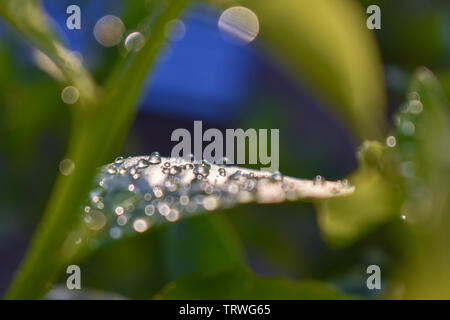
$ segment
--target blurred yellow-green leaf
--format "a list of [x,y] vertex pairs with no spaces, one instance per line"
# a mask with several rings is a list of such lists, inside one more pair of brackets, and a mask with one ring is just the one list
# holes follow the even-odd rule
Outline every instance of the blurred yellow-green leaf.
[[360,153],[360,168],[348,177],[351,183],[355,185],[355,191],[352,195],[338,199],[333,199],[327,200],[317,205],[319,226],[324,237],[331,244],[339,247],[349,245],[395,215],[400,219],[399,208],[399,194],[394,185],[386,178],[385,174],[387,170],[379,167],[383,162],[382,157],[384,157],[382,145],[376,142],[365,142]]
[[253,10],[258,18],[261,26],[259,37],[275,55],[282,65],[290,70],[293,76],[308,83],[317,93],[321,94],[337,116],[344,120],[351,128],[359,140],[381,138],[384,129],[385,97],[381,60],[374,36],[366,27],[366,16],[362,7],[354,1],[344,0],[339,1],[329,0],[314,1],[304,0],[286,0],[282,1],[262,0],[257,1],[243,0],[236,1],[212,0],[225,8],[238,3]]

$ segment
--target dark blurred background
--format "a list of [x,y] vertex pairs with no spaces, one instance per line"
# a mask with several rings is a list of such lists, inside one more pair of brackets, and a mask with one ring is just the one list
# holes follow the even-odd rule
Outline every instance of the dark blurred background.
[[[292,77],[258,40],[247,46],[237,46],[223,38],[217,28],[217,19],[222,11],[196,3],[182,15],[186,33],[177,41],[169,42],[164,49],[142,92],[137,115],[122,150],[124,156],[146,154],[156,151],[168,156],[175,143],[169,141],[172,131],[177,128],[193,129],[193,120],[202,120],[204,128],[280,128],[280,171],[287,175],[308,178],[320,174],[329,179],[340,179],[356,168],[355,142],[345,127],[330,114],[321,99]],[[59,84],[36,66],[36,52],[1,20],[0,22],[0,294],[5,291],[21,259],[44,208],[66,147],[70,125],[70,115],[67,106],[61,101]],[[248,206],[218,218],[222,227],[229,226],[234,242],[242,253],[238,258],[244,261],[258,274],[300,279],[304,276],[329,279],[351,293],[360,293],[361,288],[353,287],[354,279],[362,276],[357,263],[374,258],[382,265],[387,260],[386,251],[379,248],[383,245],[377,238],[381,230],[356,245],[339,251],[328,248],[320,237],[312,204],[285,204],[274,206]],[[375,31],[383,61],[388,98],[387,119],[403,100],[409,77],[415,68],[423,64],[436,73],[450,93],[450,10],[448,1],[427,0],[390,1],[361,0],[362,5],[378,4],[382,11],[382,29]],[[210,217],[202,217],[157,230],[146,236],[150,241],[131,240],[104,251],[83,266],[86,286],[108,289],[133,297],[150,297],[166,283],[180,275],[206,268],[167,254],[167,249],[213,257],[218,247],[206,244],[207,232],[202,227]],[[146,13],[147,1],[76,1],[82,9],[82,30],[69,30],[65,27],[67,6],[73,2],[44,0],[44,5],[56,24],[57,30],[70,48],[82,56],[84,64],[100,82],[106,77],[114,62],[122,56],[119,48],[103,48],[94,38],[92,30],[97,20],[108,13],[121,17],[128,30],[133,30]],[[193,230],[204,233],[203,238],[192,237]],[[219,261],[210,270],[220,267]]]

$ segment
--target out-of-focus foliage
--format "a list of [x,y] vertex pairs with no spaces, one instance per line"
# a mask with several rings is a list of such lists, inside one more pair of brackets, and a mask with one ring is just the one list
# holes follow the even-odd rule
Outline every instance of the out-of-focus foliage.
[[[362,8],[352,1],[333,1],[285,0],[281,3],[269,0],[251,1],[242,0],[237,2],[251,9],[259,16],[261,28],[260,35],[284,66],[288,67],[291,72],[311,84],[313,88],[327,97],[336,114],[346,121],[360,139],[380,138],[384,129],[385,95],[379,53],[373,35],[364,27],[366,18]],[[222,6],[235,4],[235,1],[217,0]]]
[[22,1],[2,0],[0,3],[0,14],[35,46],[49,56],[53,62],[66,78],[61,80],[67,81],[77,87],[80,93],[82,104],[88,104],[95,103],[96,95],[96,85],[90,75],[83,67],[81,62],[66,47],[61,44],[56,35],[51,28],[49,21],[46,15],[41,9],[40,2],[36,0]]
[[348,245],[362,236],[366,235],[368,231],[372,230],[381,223],[385,222],[395,214],[398,218],[399,200],[398,198],[399,194],[395,186],[391,184],[388,179],[389,173],[389,164],[383,159],[384,155],[384,146],[377,142],[365,142],[361,148],[359,153],[360,161],[360,167],[348,179],[357,186],[354,194],[346,198],[330,200],[325,201],[318,206],[319,213],[318,218],[319,224],[326,239],[332,244],[336,246]]
[[[72,131],[66,157],[76,164],[77,170],[70,176],[59,176],[56,182],[45,213],[28,254],[11,287],[8,297],[41,297],[48,289],[49,279],[53,278],[62,267],[58,257],[58,253],[76,218],[76,214],[67,214],[67,208],[71,208],[68,212],[76,212],[89,187],[85,182],[93,179],[96,168],[108,159],[112,158],[118,147],[117,143],[123,139],[132,117],[141,85],[164,40],[164,28],[167,22],[178,16],[189,1],[170,1],[163,7],[160,15],[153,25],[152,41],[147,41],[145,46],[136,54],[130,57],[130,63],[123,67],[123,71],[120,75],[113,73],[114,77],[106,84],[107,94],[99,101],[95,99],[87,99],[88,103],[83,104],[84,100],[80,99],[85,108],[74,114]],[[1,12],[13,26],[17,26],[34,42],[39,42],[39,46],[47,49],[56,63],[64,64],[65,54],[54,56],[52,50],[65,50],[59,42],[48,34],[49,27],[44,18],[45,16],[36,2],[7,2]],[[87,84],[87,98],[92,94],[98,94],[97,90],[91,92],[88,77],[74,77],[73,82],[78,88],[78,81],[82,82],[79,89],[81,98]],[[37,32],[30,27],[20,28],[35,23],[42,24]],[[72,70],[70,63],[68,68],[78,76],[82,66]],[[126,85],[128,90],[121,92]],[[39,270],[34,267],[40,265]]]
[[155,297],[158,299],[228,299],[283,299],[287,300],[300,299],[304,300],[317,299],[325,299],[330,300],[343,298],[344,297],[331,287],[318,282],[308,281],[297,283],[291,282],[285,279],[279,279],[263,278],[255,275],[244,267],[236,267],[225,270],[213,275],[199,275],[195,274],[182,277],[176,281],[169,284]]
[[[401,171],[403,178],[402,185],[404,189],[405,199],[401,209],[412,234],[411,248],[409,252],[412,263],[402,268],[407,280],[402,297],[411,298],[448,298],[450,293],[450,285],[449,278],[444,275],[450,266],[450,253],[448,249],[450,221],[450,191],[448,187],[450,179],[450,104],[434,74],[425,68],[420,68],[415,74],[411,83],[408,97],[410,102],[402,107],[397,119],[398,127],[397,133],[399,149],[401,156]],[[409,132],[410,122],[415,128],[413,134],[404,134]]]
[[[295,85],[305,86],[347,126],[342,130],[352,132],[363,144],[358,153],[360,166],[349,177],[350,184],[357,186],[355,194],[346,198],[328,200],[316,206],[318,227],[314,219],[312,206],[295,203],[265,206],[247,205],[154,228],[151,232],[107,243],[85,260],[83,254],[69,262],[82,264],[84,284],[132,298],[248,298],[323,299],[346,298],[338,290],[372,298],[378,296],[365,287],[365,266],[375,263],[382,266],[383,287],[382,298],[448,298],[450,285],[446,273],[450,265],[447,247],[450,209],[448,194],[449,169],[448,102],[435,77],[427,69],[420,69],[415,75],[403,106],[395,119],[392,133],[386,134],[384,86],[381,60],[374,39],[378,38],[385,67],[386,86],[389,90],[391,110],[396,108],[398,96],[404,94],[411,71],[421,64],[430,66],[438,75],[448,96],[448,40],[444,35],[448,2],[424,1],[367,1],[320,1],[205,1],[221,8],[241,4],[255,11],[259,19],[261,30],[253,50],[270,54],[275,62],[267,76],[279,80],[272,71],[279,68],[293,76]],[[17,45],[16,32],[0,43],[0,80],[1,166],[9,169],[0,171],[1,191],[0,233],[10,242],[20,242],[29,237],[25,230],[32,228],[49,189],[70,130],[68,153],[64,156],[75,161],[75,174],[59,177],[26,263],[19,273],[8,297],[43,297],[67,262],[57,261],[61,250],[70,255],[77,248],[67,246],[68,230],[72,230],[97,167],[113,160],[132,121],[145,78],[165,40],[165,23],[178,17],[187,1],[124,1],[121,17],[129,30],[138,30],[151,39],[138,54],[125,54],[123,46],[114,49],[92,48],[102,53],[101,66],[90,74],[59,38],[36,1],[0,0],[0,12],[3,18],[39,50]],[[327,140],[336,130],[309,117],[311,109],[321,109],[303,97],[292,109],[284,110],[287,100],[299,97],[272,93],[265,87],[255,95],[253,112],[239,114],[243,126],[259,128],[277,127],[282,133],[281,150],[285,150],[281,170],[295,176],[313,177],[322,167],[338,178],[353,169],[352,164],[340,169],[335,157],[347,151]],[[46,53],[62,75],[56,83],[22,60],[24,51]],[[371,4],[380,4],[382,11],[382,29],[372,32],[366,30],[364,8]],[[67,108],[60,100],[60,86],[73,85],[80,89],[81,102]],[[302,116],[317,129],[300,136],[288,123],[296,125]],[[245,263],[262,275],[286,275],[301,282],[255,276],[245,267],[231,267]],[[135,150],[143,145],[133,130],[121,150]],[[292,91],[292,83],[281,82],[276,91]],[[394,147],[385,146],[385,138],[390,135],[396,138]],[[161,137],[159,132],[142,140],[150,144]],[[170,8],[157,19],[163,2]],[[306,141],[302,149],[291,142]],[[13,246],[7,255],[20,250]],[[326,146],[317,146],[317,141],[324,141]],[[305,107],[303,111],[293,110],[301,105]],[[323,282],[335,284],[336,290]],[[94,81],[102,82],[101,89]],[[158,125],[159,117],[151,125]]]
[[376,143],[365,143],[361,153],[361,168],[351,177],[357,191],[349,198],[328,200],[319,206],[319,222],[323,232],[333,245],[348,245],[381,223],[386,223],[390,220],[402,220],[407,237],[399,229],[398,233],[406,237],[408,245],[405,249],[406,263],[398,272],[405,282],[402,291],[391,294],[409,298],[443,298],[448,297],[450,287],[444,275],[449,265],[448,238],[450,205],[448,185],[450,168],[450,156],[449,103],[436,77],[427,68],[420,68],[416,72],[412,80],[406,100],[395,117],[395,126],[393,134],[386,139],[387,147]]

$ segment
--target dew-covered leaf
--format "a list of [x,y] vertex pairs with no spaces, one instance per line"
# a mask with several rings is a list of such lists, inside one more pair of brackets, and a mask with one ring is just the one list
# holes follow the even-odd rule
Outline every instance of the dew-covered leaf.
[[214,275],[200,275],[194,274],[182,277],[166,286],[155,298],[158,299],[171,299],[175,300],[184,299],[239,299],[299,299],[303,300],[316,299],[325,299],[330,300],[341,299],[344,297],[332,287],[320,282],[310,280],[299,282],[292,282],[288,280],[279,278],[264,278],[253,274],[247,267],[238,266],[220,272]]
[[[346,182],[337,182],[325,181],[320,175],[314,180],[308,180],[285,177],[279,172],[273,173],[231,166],[187,161],[181,158],[163,158],[156,152],[148,156],[131,157],[126,159],[119,158],[113,163],[101,168],[88,202],[83,209],[83,224],[96,234],[90,242],[91,248],[109,239],[117,239],[130,234],[142,233],[157,225],[175,222],[182,218],[196,215],[200,213],[229,209],[239,204],[254,202],[263,204],[287,201],[321,199],[350,195],[355,190]],[[79,241],[76,235],[73,241]]]

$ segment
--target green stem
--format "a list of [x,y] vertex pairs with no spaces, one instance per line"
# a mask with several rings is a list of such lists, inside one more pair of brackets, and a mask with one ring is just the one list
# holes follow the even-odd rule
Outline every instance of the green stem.
[[6,299],[32,299],[41,298],[48,291],[60,272],[64,269],[67,262],[62,257],[62,245],[78,221],[80,206],[82,202],[86,197],[94,177],[97,167],[111,160],[120,147],[135,112],[135,105],[143,82],[159,50],[165,41],[164,28],[167,22],[178,17],[190,0],[169,0],[152,28],[152,39],[133,57],[131,62],[118,79],[110,82],[106,89],[105,95],[98,105],[92,105],[81,112],[74,113],[73,127],[66,157],[75,163],[75,170],[70,176],[58,176],[43,217],[32,240],[30,247],[6,295]]

